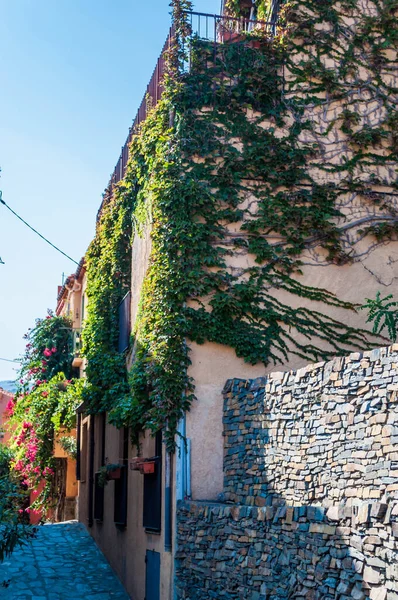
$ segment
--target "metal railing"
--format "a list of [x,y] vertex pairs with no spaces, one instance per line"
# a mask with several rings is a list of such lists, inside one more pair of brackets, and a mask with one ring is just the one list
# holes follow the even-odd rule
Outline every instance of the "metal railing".
[[[187,13],[190,27],[190,38],[206,40],[213,43],[216,47],[220,44],[242,41],[247,33],[264,31],[271,36],[275,32],[276,18],[280,0],[273,0],[270,21],[263,21],[204,13],[192,12]],[[171,28],[143,98],[124,145],[122,146],[121,153],[107,188],[107,193],[111,195],[113,186],[123,179],[129,157],[129,148],[132,138],[138,127],[146,118],[149,109],[156,106],[160,99],[164,90],[163,79],[166,69],[167,53],[173,43],[173,28]],[[190,68],[190,51],[188,47],[188,68]],[[107,197],[105,193],[104,203]],[[101,212],[102,204],[99,213]]]

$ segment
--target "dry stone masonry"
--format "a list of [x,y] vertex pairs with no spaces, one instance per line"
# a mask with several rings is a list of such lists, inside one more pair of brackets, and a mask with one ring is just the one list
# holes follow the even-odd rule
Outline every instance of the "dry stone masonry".
[[268,377],[255,380],[229,380],[224,388],[225,492],[222,503],[190,502],[180,503],[178,514],[178,561],[177,578],[179,598],[194,599],[217,598],[263,600],[284,600],[290,598],[349,600],[398,600],[398,345],[361,354],[357,353],[325,363],[310,365],[296,372],[274,373]]

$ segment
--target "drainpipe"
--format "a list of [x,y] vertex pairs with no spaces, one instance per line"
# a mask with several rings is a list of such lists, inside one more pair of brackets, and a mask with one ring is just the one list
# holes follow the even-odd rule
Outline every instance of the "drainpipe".
[[171,483],[172,479],[171,474],[171,455],[166,448],[165,455],[165,536],[164,547],[166,552],[171,552],[172,548],[172,500]]
[[76,446],[77,450],[76,459],[76,480],[80,482],[81,476],[81,413],[77,411],[76,438]]
[[186,419],[185,415],[180,420],[178,429],[177,440],[176,467],[176,500],[183,500],[186,496],[186,445],[185,441],[186,437]]
[[89,479],[88,502],[88,526],[92,528],[93,522],[93,511],[94,489],[94,448],[95,444],[94,431],[95,416],[91,414],[90,419],[90,427],[89,450]]
[[192,494],[191,493],[191,439],[186,439],[186,444],[184,444],[184,446],[186,445],[186,497],[190,499]]

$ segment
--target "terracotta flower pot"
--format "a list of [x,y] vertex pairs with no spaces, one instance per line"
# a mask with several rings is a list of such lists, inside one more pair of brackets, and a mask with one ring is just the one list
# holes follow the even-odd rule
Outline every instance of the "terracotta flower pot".
[[130,462],[130,470],[141,470],[141,467],[144,461],[144,458],[140,457],[134,457]]
[[156,463],[153,461],[147,461],[149,462],[144,462],[142,465],[142,473],[145,474],[153,474],[155,473]]
[[120,479],[121,475],[121,469],[120,467],[118,468],[113,470],[109,470],[107,473],[107,479],[109,480],[113,480]]

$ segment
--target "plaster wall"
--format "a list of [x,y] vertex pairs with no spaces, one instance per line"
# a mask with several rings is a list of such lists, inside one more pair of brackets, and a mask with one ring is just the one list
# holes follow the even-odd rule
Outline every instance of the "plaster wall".
[[223,399],[222,392],[226,378],[235,376],[244,377],[250,376],[255,378],[264,374],[264,368],[263,364],[252,366],[237,357],[233,349],[214,343],[206,343],[201,345],[190,343],[190,356],[192,363],[189,369],[189,375],[195,379],[195,393],[197,398],[186,417],[186,433],[191,442],[191,486],[193,499],[216,499],[223,490],[223,436],[222,427]]
[[[190,356],[192,363],[189,369],[190,376],[194,378],[197,398],[187,416],[187,436],[191,439],[192,451],[191,465],[192,493],[193,499],[216,499],[223,489],[222,461],[223,457],[222,392],[224,380],[235,376],[239,378],[253,378],[266,375],[276,369],[286,371],[303,367],[307,361],[300,357],[292,355],[281,365],[250,365],[235,355],[234,350],[223,345],[207,342],[202,345],[190,344]],[[391,243],[377,247],[364,263],[360,262],[350,265],[310,266],[306,267],[300,280],[305,284],[327,289],[346,301],[361,304],[365,301],[365,297],[374,298],[379,290],[384,287],[386,294],[390,292],[398,277],[398,242]],[[306,302],[301,298],[291,294],[275,292],[275,296],[281,301],[297,308],[304,306],[314,310],[325,311],[325,305],[315,302]],[[357,313],[350,312],[349,317],[351,326],[367,329],[365,310]],[[327,306],[326,311],[334,320],[347,319],[347,311]],[[243,266],[247,265],[247,255],[235,259],[235,265]]]

